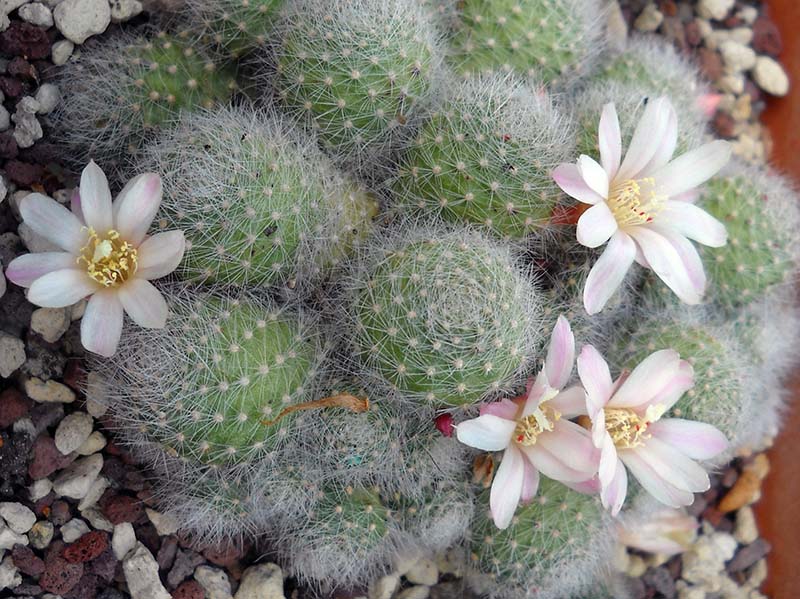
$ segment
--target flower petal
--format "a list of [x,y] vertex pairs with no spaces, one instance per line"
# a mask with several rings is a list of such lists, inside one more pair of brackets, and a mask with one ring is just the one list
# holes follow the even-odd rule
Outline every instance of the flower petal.
[[507,398],[504,398],[500,400],[482,405],[480,409],[480,415],[490,414],[500,418],[513,421],[516,417],[519,408],[518,404]]
[[608,175],[601,165],[587,155],[581,155],[578,160],[577,165],[583,179],[590,189],[591,189],[602,198],[607,198],[609,191],[609,179]]
[[644,112],[636,127],[630,144],[616,178],[618,180],[637,179],[647,165],[656,154],[661,146],[669,121],[671,104],[667,98],[663,97],[650,101],[645,108]]
[[81,342],[86,349],[105,357],[110,357],[115,353],[121,334],[123,322],[123,309],[115,290],[103,289],[94,294],[88,302],[81,324]]
[[635,408],[646,403],[668,385],[679,371],[680,355],[675,351],[670,349],[657,351],[651,354],[635,367],[627,379],[616,392],[608,403],[608,407],[623,408]]
[[671,408],[680,399],[683,394],[694,386],[694,374],[692,365],[685,360],[681,360],[678,369],[673,376],[660,391],[653,396],[650,400],[639,407],[639,411],[645,411],[650,405],[659,405],[665,412]]
[[619,459],[615,459],[613,473],[609,484],[602,488],[601,495],[601,501],[603,506],[611,511],[612,516],[617,516],[626,498],[628,482],[626,470],[623,464]]
[[512,445],[505,451],[492,483],[490,495],[490,508],[495,525],[500,529],[506,529],[510,524],[520,500],[522,494],[525,472],[524,457],[516,447]]
[[70,209],[72,212],[80,221],[85,222],[85,219],[82,210],[81,205],[81,201],[80,192],[79,188],[75,188],[72,193],[70,201]]
[[722,223],[702,209],[693,204],[683,201],[670,200],[665,203],[664,208],[659,216],[659,221],[663,220],[668,221],[668,226],[686,237],[708,247],[723,247],[727,242],[727,232],[725,227]]
[[588,314],[592,315],[600,312],[624,279],[636,255],[636,247],[632,239],[625,233],[618,231],[612,236],[607,247],[590,271],[586,281],[583,294],[584,306]]
[[650,174],[656,181],[658,192],[670,197],[683,193],[700,185],[712,177],[726,165],[730,158],[732,146],[728,142],[721,140],[715,140],[680,156],[665,166]]
[[545,362],[545,371],[549,385],[556,389],[562,389],[569,379],[574,365],[575,357],[575,346],[574,337],[569,323],[563,315],[558,318],[552,334]]
[[134,245],[139,245],[144,238],[160,206],[162,198],[162,183],[160,177],[153,173],[144,173],[131,180],[120,193],[115,203],[115,223],[121,237]]
[[562,418],[571,419],[581,415],[586,414],[586,392],[580,385],[576,385],[562,391],[554,398],[547,404],[562,414]]
[[473,419],[462,422],[456,426],[457,437],[459,441],[469,446],[486,451],[499,451],[504,449],[510,444],[512,435],[517,425],[515,421],[497,417],[491,414],[486,414]]
[[138,257],[136,277],[149,280],[156,279],[167,275],[175,270],[183,257],[185,249],[185,237],[183,231],[169,231],[156,234],[146,239],[138,248]]
[[102,235],[113,228],[111,193],[106,176],[100,168],[93,160],[82,171],[80,186],[80,205],[86,224]]
[[561,419],[554,423],[553,431],[541,433],[537,439],[537,443],[561,460],[566,466],[572,470],[585,473],[585,478],[590,478],[597,472],[599,455],[592,442],[589,432],[580,426],[568,420]]
[[168,310],[166,302],[161,293],[147,280],[135,278],[118,287],[117,291],[120,301],[125,311],[136,324],[145,328],[161,328],[165,327]]
[[[629,228],[628,232],[636,241],[652,269],[665,284],[686,304],[695,305],[701,302],[705,283],[704,270],[702,276],[703,290],[698,289],[698,274],[694,268],[690,274],[683,256],[679,252],[670,240],[654,228],[641,226]],[[686,259],[692,262],[691,258]]]
[[84,270],[70,269],[52,271],[36,279],[31,285],[27,295],[28,301],[33,304],[48,308],[59,308],[69,306],[89,295],[99,290],[98,284],[88,277]]
[[583,203],[590,204],[595,204],[604,200],[606,198],[601,197],[586,184],[577,165],[565,163],[560,165],[552,172],[551,176],[557,184],[565,193]]
[[620,165],[622,148],[620,127],[617,112],[613,103],[608,103],[603,108],[600,119],[598,139],[602,167],[608,175],[609,180],[613,180],[616,175]]
[[563,482],[582,482],[592,477],[585,472],[577,471],[568,467],[560,457],[555,455],[543,447],[538,442],[532,446],[517,446],[540,472],[551,479]]
[[649,465],[668,483],[677,488],[692,492],[702,492],[708,490],[710,483],[708,475],[704,468],[685,455],[678,449],[652,436],[644,444],[631,451],[635,452]]
[[663,442],[678,449],[682,453],[688,457],[694,459],[703,460],[710,459],[723,452],[730,445],[724,434],[710,424],[682,419],[669,418],[657,421],[648,427],[648,432]]
[[705,273],[704,266],[695,246],[684,236],[679,232],[669,227],[662,227],[654,225],[649,225],[648,227],[662,236],[670,243],[680,258],[694,292],[698,293],[701,297],[705,292],[707,280]]
[[617,231],[618,227],[617,221],[608,206],[606,202],[599,202],[584,212],[578,219],[576,234],[577,240],[581,245],[591,248],[595,248],[607,242],[612,235]]
[[633,450],[620,451],[620,458],[633,475],[647,492],[660,502],[675,508],[692,504],[695,496],[691,492],[677,488],[668,483]]
[[577,361],[578,372],[582,384],[586,392],[586,398],[588,414],[593,421],[597,413],[604,408],[611,396],[613,383],[608,365],[600,353],[591,345],[586,345],[582,349]]
[[602,487],[604,488],[611,484],[614,477],[618,462],[619,462],[616,448],[610,436],[606,435],[602,444],[598,468],[598,476]]
[[667,118],[660,136],[660,142],[656,151],[652,158],[642,170],[644,172],[652,172],[661,168],[667,164],[673,155],[677,146],[678,132],[678,121],[676,112],[673,106],[668,103],[668,107],[665,109]]
[[5,276],[13,283],[22,287],[30,287],[35,280],[44,275],[54,271],[72,269],[76,267],[76,259],[74,255],[64,252],[43,252],[39,253],[25,254],[12,260],[5,272]]
[[539,473],[525,457],[524,462],[524,477],[521,498],[521,503],[529,503],[537,493],[540,480]]
[[83,224],[66,208],[50,198],[38,193],[32,193],[22,199],[19,208],[23,221],[35,232],[71,254],[77,255],[88,237],[82,230]]

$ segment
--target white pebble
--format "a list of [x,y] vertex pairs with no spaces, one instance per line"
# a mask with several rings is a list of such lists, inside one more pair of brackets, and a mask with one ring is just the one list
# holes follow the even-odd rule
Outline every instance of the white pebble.
[[230,582],[226,573],[221,570],[207,566],[200,566],[195,570],[194,577],[195,579],[205,591],[206,599],[232,599]]
[[370,584],[368,595],[369,599],[390,599],[400,584],[400,578],[398,574],[391,574],[382,577],[373,583]]
[[59,424],[56,430],[54,438],[55,444],[58,449],[64,456],[78,449],[88,438],[92,431],[93,425],[93,420],[91,416],[84,412],[75,412],[66,416]]
[[23,365],[26,359],[25,346],[23,341],[0,330],[0,377],[6,378],[10,377],[13,372]]
[[637,18],[634,23],[634,27],[638,30],[644,32],[652,32],[658,29],[662,22],[663,22],[664,16],[653,3],[649,3],[645,7],[642,12]]
[[104,435],[98,431],[93,431],[86,440],[76,451],[80,455],[84,456],[94,454],[106,447],[107,441]]
[[753,74],[755,81],[761,89],[770,94],[776,96],[784,96],[788,93],[790,85],[788,76],[782,66],[776,61],[770,57],[764,56],[760,56],[756,59]]
[[17,544],[28,545],[28,539],[25,535],[15,532],[10,528],[0,523],[0,553],[1,555],[3,550],[10,550]]
[[143,11],[143,6],[141,1],[137,0],[109,0],[111,11],[111,18],[112,22],[118,23],[126,21],[131,19],[139,14]]
[[40,335],[43,339],[49,343],[56,343],[67,330],[70,324],[69,314],[67,310],[63,308],[39,308],[32,313],[31,320],[31,329]]
[[76,44],[81,44],[91,36],[104,32],[110,23],[111,19],[111,14],[108,0],[63,0],[54,10],[55,25],[65,37]]
[[78,505],[78,510],[83,513],[94,507],[102,496],[105,491],[110,485],[109,480],[103,476],[99,476],[93,483],[85,496],[80,501]]
[[719,50],[728,71],[734,73],[746,71],[754,67],[756,63],[756,55],[753,49],[741,43],[731,40],[727,40],[719,44]]
[[24,389],[26,394],[35,401],[42,403],[71,403],[75,401],[76,397],[75,393],[66,386],[53,380],[44,381],[36,377],[31,377],[24,381]]
[[126,522],[116,525],[114,528],[111,541],[112,550],[116,558],[120,561],[124,560],[125,556],[136,547],[137,542],[134,529],[131,523]]
[[47,28],[53,26],[54,22],[51,10],[44,4],[38,2],[34,2],[21,7],[18,13],[21,19],[31,24]]
[[720,20],[724,19],[735,3],[735,0],[700,0],[697,7],[698,14],[705,18]]
[[40,106],[38,113],[41,114],[48,114],[56,108],[61,98],[59,87],[51,83],[44,83],[39,88],[34,98],[39,102]]
[[60,66],[65,64],[72,54],[74,49],[74,44],[68,40],[61,40],[55,43],[54,43],[51,49],[51,59],[55,66]]
[[87,457],[77,460],[66,469],[62,471],[53,483],[53,488],[56,493],[60,495],[76,499],[81,499],[86,496],[92,485],[97,478],[103,465],[103,459],[102,454],[97,453]]
[[22,583],[22,577],[19,573],[14,563],[12,556],[8,555],[0,564],[0,591],[7,588],[12,589],[18,586]]
[[15,532],[20,534],[24,534],[28,532],[36,521],[36,517],[33,511],[21,504],[16,502],[5,502],[0,504],[0,515],[5,521],[9,528]]
[[77,518],[73,518],[64,524],[61,528],[61,532],[62,538],[65,543],[71,543],[75,541],[91,530],[84,520]]
[[35,502],[49,494],[52,489],[52,481],[46,477],[35,481],[28,487],[30,501]]
[[138,542],[136,548],[127,555],[123,562],[123,571],[132,599],[171,599],[171,595],[166,590],[160,580],[158,564],[147,548]]
[[281,568],[275,564],[268,563],[251,566],[244,571],[239,588],[235,595],[235,599],[285,599],[283,591],[284,578]]
[[408,581],[420,585],[431,586],[437,583],[439,574],[437,565],[430,559],[424,558],[416,563],[413,568],[407,572],[405,576]]

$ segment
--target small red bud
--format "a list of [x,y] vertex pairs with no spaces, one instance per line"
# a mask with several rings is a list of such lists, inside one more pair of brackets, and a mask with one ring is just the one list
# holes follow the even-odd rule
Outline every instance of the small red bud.
[[454,429],[453,423],[453,419],[452,415],[448,413],[445,413],[440,415],[435,418],[435,425],[438,430],[446,437],[452,437]]

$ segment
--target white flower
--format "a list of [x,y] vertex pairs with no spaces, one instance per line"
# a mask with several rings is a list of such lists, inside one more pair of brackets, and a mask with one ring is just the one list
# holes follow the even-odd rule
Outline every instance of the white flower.
[[693,367],[672,350],[661,350],[650,355],[627,376],[612,382],[607,363],[593,346],[586,345],[577,360],[579,376],[586,391],[587,412],[592,422],[592,437],[594,445],[601,450],[599,470],[602,503],[616,515],[624,502],[627,491],[627,468],[648,492],[661,502],[675,508],[693,504],[693,493],[708,490],[710,483],[706,471],[693,460],[711,459],[727,447],[726,437],[712,425],[681,419],[660,419],[694,383]]
[[585,413],[584,390],[578,385],[562,391],[572,373],[575,357],[574,338],[567,320],[561,316],[554,329],[544,367],[537,377],[527,396],[513,400],[505,399],[485,405],[481,408],[479,417],[458,424],[456,437],[464,444],[486,451],[505,451],[493,481],[490,494],[490,509],[496,526],[501,529],[508,528],[519,502],[528,502],[535,496],[539,482],[539,471],[582,492],[596,492],[597,453],[586,430],[568,419]]
[[618,541],[628,547],[642,551],[670,556],[687,551],[697,537],[696,533],[699,523],[697,519],[687,515],[683,509],[664,508],[654,513],[649,513],[636,518],[632,521],[626,521],[617,525]]
[[728,162],[731,150],[729,143],[719,140],[711,142],[670,161],[677,144],[677,115],[667,97],[649,102],[635,131],[625,158],[621,163],[621,132],[614,104],[607,104],[603,110],[599,127],[600,164],[586,155],[581,155],[576,164],[562,164],[553,171],[553,178],[565,193],[591,207],[579,217],[576,239],[584,246],[595,248],[609,241],[608,246],[590,272],[584,291],[584,305],[589,314],[598,313],[621,283],[633,261],[653,270],[682,301],[689,304],[699,304],[705,291],[706,279],[702,263],[690,239],[707,246],[720,247],[727,242],[726,229],[720,222],[692,203],[696,198],[695,188],[713,176]]
[[149,328],[162,328],[166,323],[167,305],[161,294],[149,281],[167,275],[177,267],[184,253],[185,241],[182,231],[164,232],[148,237],[147,232],[161,202],[162,192],[161,181],[157,174],[147,173],[130,180],[112,204],[108,182],[103,172],[93,161],[82,172],[79,193],[73,197],[71,211],[46,196],[36,193],[26,196],[19,205],[22,218],[31,229],[63,250],[23,255],[12,261],[6,271],[7,278],[18,285],[28,288],[27,300],[38,306],[56,308],[69,306],[85,297],[90,296],[81,325],[81,340],[86,349],[104,356],[111,356],[115,352],[121,334],[124,310],[137,325]]

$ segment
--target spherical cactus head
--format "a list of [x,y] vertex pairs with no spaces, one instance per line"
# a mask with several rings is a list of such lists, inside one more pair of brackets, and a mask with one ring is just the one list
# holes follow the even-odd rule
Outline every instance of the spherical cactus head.
[[395,532],[394,515],[382,502],[379,489],[375,488],[329,486],[322,488],[306,519],[297,520],[294,527],[287,527],[280,550],[285,557],[291,573],[310,586],[325,592],[340,587],[350,587],[370,582],[387,569],[392,557],[397,552],[398,538]]
[[122,432],[134,449],[144,454],[151,450],[167,452],[193,463],[212,464],[247,464],[269,454],[284,444],[295,417],[294,413],[285,414],[283,409],[315,399],[315,384],[325,352],[316,323],[303,313],[243,294],[235,297],[190,288],[168,291],[170,317],[164,329],[129,328],[114,358],[92,365],[102,378],[110,380],[108,401],[122,425]]
[[561,116],[546,93],[507,75],[479,77],[465,82],[451,82],[446,88],[441,106],[422,127],[401,156],[399,169],[392,181],[395,205],[404,213],[413,210],[425,215],[436,215],[448,221],[469,223],[485,227],[500,238],[520,238],[531,233],[543,235],[548,232],[553,210],[562,195],[550,174],[555,167],[572,159],[574,133],[569,121]]
[[778,175],[736,160],[721,173],[709,181],[702,191],[697,204],[725,225],[728,233],[727,244],[719,248],[701,248],[701,255],[708,280],[707,299],[729,310],[744,306],[781,287],[789,287],[795,278],[800,257],[800,245],[797,240],[797,230],[800,223],[800,204],[796,193],[788,181]]
[[263,112],[241,107],[185,115],[177,127],[146,148],[147,166],[161,174],[166,192],[163,202],[164,217],[159,224],[168,229],[181,228],[187,237],[187,249],[179,273],[186,279],[209,283],[261,287],[280,287],[301,290],[310,288],[322,272],[348,253],[355,240],[369,230],[374,209],[367,194],[341,176],[311,140],[295,131],[285,120],[272,111]]
[[532,597],[544,599],[578,596],[580,592],[589,588],[599,571],[611,561],[612,529],[597,496],[578,493],[559,483],[542,477],[537,495],[530,503],[519,507],[509,527],[503,531],[496,527],[489,512],[489,492],[485,491],[478,498],[472,529],[471,557],[474,573],[470,578],[476,589],[490,596],[513,599]]
[[217,106],[229,100],[236,87],[235,75],[228,69],[219,67],[204,49],[188,38],[145,30],[134,33],[119,33],[102,41],[92,42],[83,47],[80,57],[61,68],[59,77],[62,99],[53,118],[60,138],[69,151],[63,157],[81,169],[92,157],[108,169],[123,169],[152,133],[167,127],[182,112]]
[[226,55],[232,58],[239,58],[252,52],[266,47],[275,20],[284,3],[284,0],[189,0],[186,6],[195,25],[199,25],[203,34],[207,37]]
[[304,0],[291,3],[278,27],[276,90],[286,109],[317,130],[322,141],[333,156],[348,165],[367,169],[387,156],[401,138],[410,134],[430,99],[442,52],[438,45],[436,30],[415,0],[371,1]]
[[489,2],[482,0],[467,0],[460,2],[461,18],[454,37],[451,63],[458,72],[465,76],[502,72],[513,72],[521,76],[529,76],[554,85],[567,86],[589,71],[601,50],[604,29],[602,3],[597,0],[500,0]]
[[704,114],[701,101],[704,95],[708,93],[708,87],[697,66],[676,51],[675,47],[670,42],[654,36],[636,36],[629,39],[627,46],[622,52],[611,55],[594,79],[605,84],[616,82],[627,84],[646,91],[654,97],[665,95],[669,97],[675,107],[680,119],[707,120],[709,115]]
[[476,233],[467,231],[432,228],[399,227],[382,238],[376,239],[363,259],[354,265],[349,280],[351,300],[347,310],[350,320],[352,350],[370,374],[393,385],[405,399],[435,406],[455,406],[471,404],[511,384],[531,357],[541,335],[537,326],[542,310],[540,294],[516,267],[509,250]]

